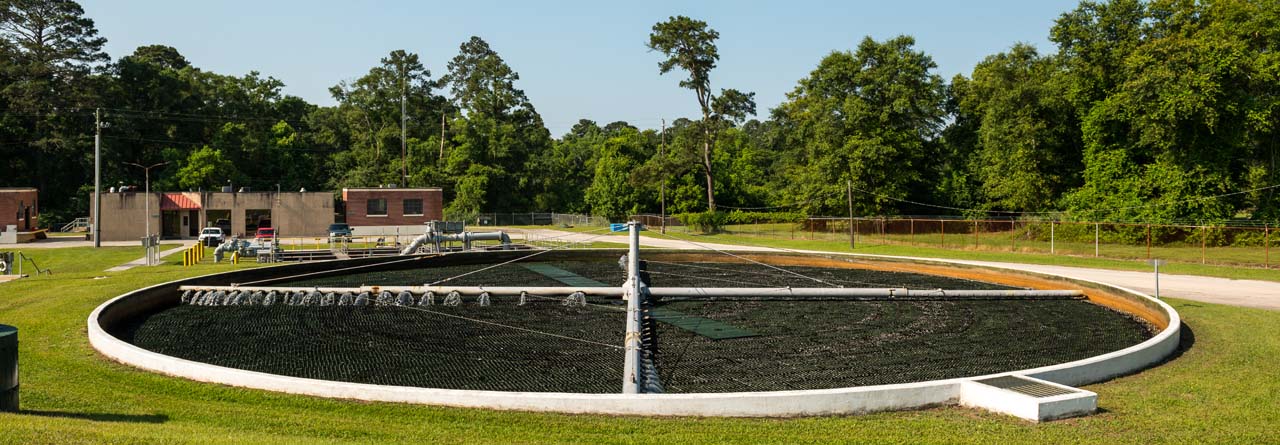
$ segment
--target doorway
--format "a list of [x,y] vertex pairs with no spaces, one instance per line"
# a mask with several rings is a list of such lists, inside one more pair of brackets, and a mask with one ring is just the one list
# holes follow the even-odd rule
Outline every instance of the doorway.
[[161,212],[161,237],[168,239],[178,239],[182,237],[183,229],[183,217],[179,214],[184,212],[173,210],[166,210]]

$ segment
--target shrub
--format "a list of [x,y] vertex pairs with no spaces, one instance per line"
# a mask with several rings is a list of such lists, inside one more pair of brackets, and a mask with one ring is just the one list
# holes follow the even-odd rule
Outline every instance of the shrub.
[[723,227],[728,219],[727,214],[722,212],[701,212],[697,213],[685,213],[674,215],[682,224],[705,234],[717,233],[722,231]]

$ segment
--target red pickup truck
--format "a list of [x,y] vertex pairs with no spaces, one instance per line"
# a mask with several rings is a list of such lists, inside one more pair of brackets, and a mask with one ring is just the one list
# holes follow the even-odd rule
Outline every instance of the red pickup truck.
[[255,237],[255,241],[273,241],[276,233],[274,228],[258,228]]

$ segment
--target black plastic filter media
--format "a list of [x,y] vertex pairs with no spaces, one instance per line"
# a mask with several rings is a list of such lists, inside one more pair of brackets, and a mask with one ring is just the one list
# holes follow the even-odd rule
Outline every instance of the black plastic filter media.
[[[625,317],[620,304],[594,299],[585,307],[562,305],[563,296],[530,296],[522,306],[516,297],[494,296],[487,307],[467,298],[457,307],[341,306],[175,306],[133,321],[122,335],[140,347],[182,358],[229,367],[293,376],[364,383],[458,389],[551,392],[618,393],[623,359],[622,346]],[[661,303],[657,307],[746,329],[757,336],[716,340],[670,324],[658,323],[658,369],[667,393],[814,389],[909,382],[979,375],[1061,363],[1122,349],[1150,338],[1149,327],[1127,315],[1077,299],[926,299],[907,301],[681,301]],[[817,283],[756,264],[649,263],[654,286],[752,287],[761,286],[822,287]],[[926,275],[807,267],[786,267],[795,272],[844,286],[970,289],[1007,289],[1000,285]],[[311,286],[407,285],[427,283],[485,266],[455,266],[430,269],[376,272],[272,285]],[[555,281],[518,265],[508,265],[446,283],[451,285],[560,286]],[[616,262],[561,262],[549,264],[603,283],[621,283],[624,277]]]

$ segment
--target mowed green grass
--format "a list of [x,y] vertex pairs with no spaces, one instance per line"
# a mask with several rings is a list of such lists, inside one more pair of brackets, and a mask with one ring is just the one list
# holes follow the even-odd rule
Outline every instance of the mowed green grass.
[[37,261],[47,261],[56,274],[0,284],[0,322],[20,327],[22,413],[0,413],[0,443],[608,443],[1010,443],[1263,443],[1280,441],[1280,410],[1275,407],[1280,384],[1275,372],[1280,350],[1280,312],[1172,300],[1188,324],[1188,348],[1172,361],[1134,375],[1086,387],[1100,394],[1100,415],[1035,425],[1002,415],[956,407],[866,415],[779,419],[659,418],[524,413],[323,399],[199,383],[137,370],[102,358],[89,346],[85,332],[86,317],[100,302],[141,286],[254,264],[144,267],[110,274],[101,270],[141,256],[141,248],[79,248],[37,253]]
[[[697,243],[734,244],[789,249],[852,253],[1023,263],[1148,272],[1153,268],[1135,247],[1101,245],[1101,257],[1093,257],[1093,245],[1058,243],[1057,254],[1048,254],[1047,242],[1035,249],[1019,244],[1018,251],[1008,251],[1008,246],[982,244],[976,249],[971,245],[948,244],[947,248],[924,245],[886,244],[878,237],[859,237],[860,242],[851,250],[846,233],[836,237],[822,235],[809,240],[798,234],[797,240],[784,237],[762,236],[755,232],[730,232],[707,235],[687,232],[684,228],[669,227],[666,235],[660,234],[656,228],[650,226],[643,236],[691,241]],[[1161,266],[1162,273],[1271,281],[1280,281],[1280,248],[1275,253],[1271,269],[1238,265],[1200,264],[1195,263],[1201,250],[1198,246],[1153,248],[1153,256],[1160,258],[1183,258],[1183,262],[1170,261]],[[601,233],[599,227],[579,227],[565,228],[546,226],[523,226],[522,228],[540,228],[584,233],[588,232]],[[1219,250],[1248,251],[1248,257],[1262,255],[1260,248],[1218,248]],[[693,243],[686,248],[697,248]]]

